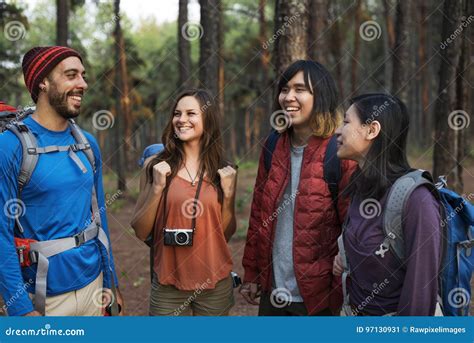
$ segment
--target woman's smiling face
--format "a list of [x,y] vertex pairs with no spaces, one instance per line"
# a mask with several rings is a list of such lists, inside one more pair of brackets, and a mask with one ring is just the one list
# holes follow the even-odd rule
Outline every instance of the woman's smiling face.
[[203,113],[199,102],[194,96],[185,96],[178,101],[174,112],[173,121],[172,121],[175,134],[181,141],[186,142],[197,140],[199,141],[204,131],[203,124]]
[[371,144],[371,139],[368,139],[368,133],[369,129],[368,125],[361,123],[360,119],[357,113],[355,106],[351,105],[345,114],[343,124],[336,130],[338,151],[337,152],[338,157],[342,159],[348,159],[358,161],[363,160],[369,149]]

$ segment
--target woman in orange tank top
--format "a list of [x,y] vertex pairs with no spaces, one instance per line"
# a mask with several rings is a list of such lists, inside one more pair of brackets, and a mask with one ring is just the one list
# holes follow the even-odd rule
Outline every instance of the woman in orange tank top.
[[181,94],[174,105],[170,118],[163,132],[162,139],[166,149],[148,160],[144,167],[140,181],[140,193],[131,225],[134,229],[137,237],[145,241],[151,234],[153,239],[153,273],[150,303],[150,315],[227,315],[234,302],[231,276],[232,260],[227,243],[236,230],[236,224],[234,207],[237,173],[235,169],[224,161],[218,109],[211,95],[205,90],[190,90]]

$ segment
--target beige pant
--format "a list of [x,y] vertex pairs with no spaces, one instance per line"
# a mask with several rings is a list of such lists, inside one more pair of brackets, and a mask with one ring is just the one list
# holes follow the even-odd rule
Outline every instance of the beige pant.
[[[103,286],[103,275],[101,272],[98,277],[92,282],[81,289],[54,296],[46,297],[46,316],[102,316],[102,294],[101,290]],[[34,294],[30,296],[34,302]]]
[[151,286],[150,309],[150,316],[227,316],[234,303],[232,278],[228,277],[218,282],[214,289],[198,289],[195,291],[182,291],[173,286],[159,284],[155,275]]

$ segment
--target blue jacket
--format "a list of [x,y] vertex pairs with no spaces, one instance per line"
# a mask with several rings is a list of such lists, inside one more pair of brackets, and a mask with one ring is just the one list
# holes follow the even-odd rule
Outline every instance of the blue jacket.
[[[91,221],[91,203],[92,185],[96,187],[103,228],[109,237],[105,208],[104,194],[102,182],[102,162],[98,145],[93,136],[84,132],[92,147],[96,162],[97,170],[95,174],[84,152],[77,152],[78,156],[88,170],[86,174],[81,171],[65,151],[40,155],[39,161],[30,181],[23,190],[20,200],[15,200],[18,196],[18,176],[22,159],[22,149],[20,141],[12,132],[7,131],[0,135],[0,292],[4,300],[9,315],[23,315],[34,310],[28,292],[35,293],[36,264],[21,269],[14,244],[14,236],[42,241],[72,236],[84,230]],[[98,240],[92,240],[81,246],[50,258],[47,289],[47,295],[52,296],[83,288],[97,278],[101,271],[104,271],[104,287],[110,287],[110,274],[104,266],[108,263],[101,258],[106,255],[105,250]],[[23,121],[37,138],[39,147],[54,145],[70,145],[75,143],[69,127],[64,131],[58,132],[47,130],[30,117]],[[14,220],[8,209],[15,205],[20,207],[20,221],[25,231],[22,235],[15,229]],[[117,279],[112,257],[111,263],[116,283]]]

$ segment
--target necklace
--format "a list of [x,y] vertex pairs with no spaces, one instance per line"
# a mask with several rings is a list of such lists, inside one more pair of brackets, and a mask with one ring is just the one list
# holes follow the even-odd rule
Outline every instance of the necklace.
[[196,173],[196,176],[193,178],[190,173],[185,163],[184,166],[191,180],[191,185],[194,186],[195,186],[196,182],[196,180],[198,176],[199,173]]

